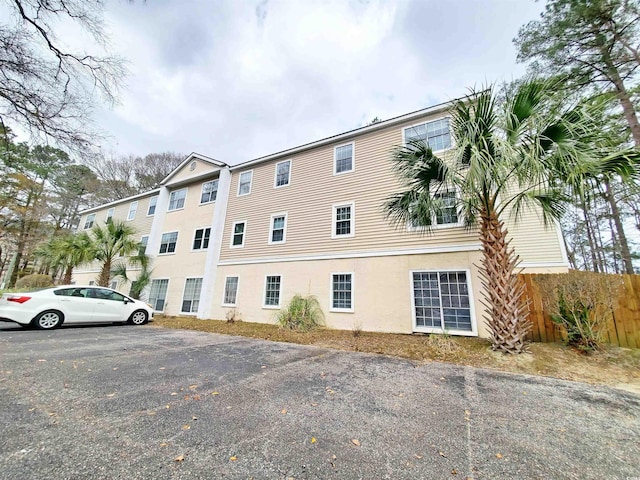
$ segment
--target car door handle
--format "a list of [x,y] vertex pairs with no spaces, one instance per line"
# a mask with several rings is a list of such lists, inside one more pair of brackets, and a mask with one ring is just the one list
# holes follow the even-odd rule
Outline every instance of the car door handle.
[[63,302],[70,302],[70,300],[68,299],[61,299],[58,301]]

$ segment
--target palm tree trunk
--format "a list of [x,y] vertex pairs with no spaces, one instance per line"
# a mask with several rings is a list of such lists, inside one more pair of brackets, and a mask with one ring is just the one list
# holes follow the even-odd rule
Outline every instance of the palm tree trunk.
[[481,211],[480,239],[483,247],[483,256],[479,270],[482,284],[488,297],[482,302],[485,307],[485,322],[489,330],[492,348],[507,353],[520,353],[524,351],[526,338],[531,328],[531,324],[528,318],[528,301],[525,296],[525,286],[516,273],[516,268],[520,260],[506,238],[508,233],[503,223],[498,217],[493,207]]
[[65,273],[63,279],[63,284],[66,285],[70,285],[72,280],[73,265],[68,265],[65,270]]
[[111,275],[111,258],[105,260],[102,266],[98,279],[98,286],[109,287],[109,282]]

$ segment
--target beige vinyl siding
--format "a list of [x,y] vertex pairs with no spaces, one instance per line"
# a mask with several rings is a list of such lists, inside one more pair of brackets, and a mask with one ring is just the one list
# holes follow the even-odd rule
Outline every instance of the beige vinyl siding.
[[562,263],[566,264],[567,260],[564,258],[560,235],[556,225],[552,224],[545,227],[541,217],[540,218],[536,212],[532,211],[526,215],[516,224],[511,220],[507,223],[510,235],[512,238],[512,245],[524,264],[536,264],[541,265]]
[[[200,176],[204,174],[214,173],[220,169],[208,162],[197,159],[194,159],[188,162],[177,172],[171,177],[169,183],[172,184],[186,182],[191,178]],[[191,164],[195,162],[196,166],[192,171]]]
[[162,231],[166,232],[179,230],[181,232],[190,230],[193,237],[193,230],[207,226],[211,226],[213,217],[215,202],[200,204],[200,201],[203,183],[210,181],[215,178],[208,178],[183,186],[170,188],[172,192],[183,188],[187,189],[184,207],[185,208],[166,212]]
[[[463,245],[477,244],[477,234],[460,227],[436,229],[430,236],[419,232],[408,232],[405,225],[395,229],[385,217],[382,205],[388,196],[401,190],[392,170],[391,153],[394,146],[401,144],[403,126],[419,123],[415,120],[409,123],[392,127],[355,137],[354,144],[355,171],[334,175],[334,147],[350,142],[342,140],[333,145],[319,147],[306,152],[233,171],[221,256],[222,261],[290,256],[298,256],[365,251],[383,251],[393,249],[412,249],[446,245]],[[348,238],[332,238],[333,204],[355,202],[355,236]],[[271,214],[279,212],[288,212],[286,244],[268,245]],[[290,186],[274,189],[275,164],[286,158],[292,158]],[[232,224],[241,220],[247,220],[244,248],[230,248]],[[253,168],[253,184],[249,195],[237,196],[238,182],[241,173]]]

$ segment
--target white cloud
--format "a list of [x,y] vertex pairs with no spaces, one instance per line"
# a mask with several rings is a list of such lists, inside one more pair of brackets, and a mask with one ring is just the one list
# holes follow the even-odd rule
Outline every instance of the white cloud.
[[160,0],[143,4],[114,3],[109,13],[114,47],[129,59],[131,72],[120,106],[111,112],[102,112],[98,120],[113,134],[117,152],[143,154],[160,150],[197,151],[233,164],[360,126],[376,116],[387,118],[465,94],[465,87],[516,77],[523,67],[515,67],[515,53],[511,41],[519,26],[537,14],[541,5],[518,2],[518,10],[508,0],[451,2],[421,1],[351,1],[275,0],[248,2],[198,1],[164,2]]

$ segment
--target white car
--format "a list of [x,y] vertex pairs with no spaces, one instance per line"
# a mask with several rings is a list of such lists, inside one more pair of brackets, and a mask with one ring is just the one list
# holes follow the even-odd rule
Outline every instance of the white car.
[[63,324],[86,323],[127,322],[136,325],[146,324],[153,315],[153,310],[149,305],[141,301],[133,299],[109,288],[93,286],[68,285],[23,293],[5,293],[0,298],[0,320],[15,322],[25,327],[34,326],[41,329],[53,329]]

